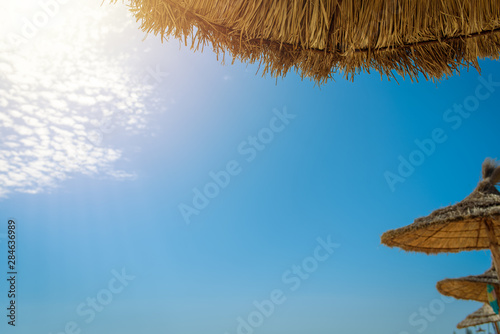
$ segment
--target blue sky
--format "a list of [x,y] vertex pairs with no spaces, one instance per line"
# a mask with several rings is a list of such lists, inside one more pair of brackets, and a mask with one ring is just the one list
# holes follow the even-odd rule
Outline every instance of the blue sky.
[[[210,49],[195,53],[173,40],[162,44],[152,35],[146,39],[122,4],[66,3],[58,2],[46,24],[41,20],[33,36],[23,37],[27,23],[44,11],[38,2],[18,6],[1,33],[4,53],[0,53],[0,134],[0,182],[2,234],[12,216],[18,224],[18,314],[16,330],[1,321],[2,333],[61,333],[79,330],[83,333],[277,334],[282,333],[453,333],[458,322],[482,305],[475,302],[442,300],[434,285],[441,279],[482,273],[491,266],[489,251],[430,256],[391,249],[380,244],[380,235],[388,229],[404,226],[433,210],[461,200],[473,190],[479,179],[481,164],[486,157],[498,158],[498,102],[500,95],[500,67],[497,61],[481,60],[482,76],[473,68],[438,83],[387,80],[376,73],[357,75],[353,83],[339,76],[321,88],[293,73],[277,80],[256,74],[258,66],[238,63],[222,66]],[[193,202],[197,190],[210,194],[198,209]],[[398,170],[402,160],[413,161],[412,169],[402,176]],[[25,38],[20,48],[12,49],[12,34]],[[183,205],[194,210],[187,221],[179,209]],[[6,239],[0,238],[1,257],[6,257]],[[269,313],[259,319],[257,304]],[[4,292],[0,293],[2,306],[8,302]],[[211,177],[219,174],[219,186]],[[417,142],[427,145],[424,153]]]

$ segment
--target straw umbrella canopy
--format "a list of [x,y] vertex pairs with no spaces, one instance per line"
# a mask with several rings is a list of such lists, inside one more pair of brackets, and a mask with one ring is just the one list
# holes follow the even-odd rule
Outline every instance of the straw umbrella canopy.
[[312,78],[318,82],[324,82],[340,69],[347,79],[362,71],[377,70],[382,75],[393,77],[395,72],[415,80],[421,72],[428,80],[452,75],[461,65],[478,67],[477,58],[491,57],[498,60],[500,47],[500,2],[496,0],[380,0],[374,1],[352,0],[262,0],[256,1],[234,0],[125,0],[141,25],[142,30],[165,38],[172,36],[187,43],[188,37],[192,37],[191,47],[198,49],[209,43],[217,54],[229,52],[235,58],[252,63],[259,62],[264,65],[264,73],[269,72],[276,77],[285,75],[291,68],[295,68],[304,77]]
[[493,323],[495,327],[496,333],[499,333],[498,325],[497,322],[500,321],[500,316],[494,313],[494,312],[490,306],[485,303],[481,308],[467,316],[464,320],[457,324],[457,328],[459,329],[489,323]]
[[437,290],[444,295],[453,297],[457,299],[480,301],[484,303],[488,303],[487,286],[489,284],[494,286],[498,296],[498,288],[500,283],[494,265],[488,270],[481,275],[461,277],[463,278],[446,279],[439,281],[436,286]]
[[444,252],[455,252],[485,249],[490,248],[492,256],[498,274],[500,262],[500,255],[498,239],[500,235],[500,192],[496,189],[495,185],[500,182],[500,168],[492,159],[486,159],[482,167],[482,174],[483,178],[473,192],[461,202],[435,211],[428,216],[416,219],[413,224],[397,229],[385,232],[381,238],[382,243],[391,247],[397,246],[407,251],[415,251],[433,254]]

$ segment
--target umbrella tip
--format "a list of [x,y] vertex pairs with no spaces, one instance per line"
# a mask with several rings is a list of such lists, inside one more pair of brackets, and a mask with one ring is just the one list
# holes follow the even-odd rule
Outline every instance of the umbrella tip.
[[486,158],[482,166],[482,172],[483,180],[487,180],[493,185],[497,185],[500,181],[500,167],[497,161],[493,159],[489,158]]

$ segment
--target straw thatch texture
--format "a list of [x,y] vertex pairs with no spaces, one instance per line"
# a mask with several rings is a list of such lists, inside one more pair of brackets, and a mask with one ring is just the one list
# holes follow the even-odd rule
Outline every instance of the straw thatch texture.
[[459,329],[483,324],[500,321],[500,316],[494,313],[493,309],[488,305],[484,304],[481,308],[469,315],[462,321],[457,325],[458,330]]
[[494,231],[497,241],[500,236],[500,192],[494,187],[500,180],[500,168],[491,160],[487,159],[483,164],[483,179],[469,196],[457,204],[434,211],[429,216],[416,219],[413,224],[397,229],[385,232],[381,238],[382,243],[392,247],[396,246],[408,251],[419,251],[429,254],[443,252],[455,252],[490,248],[490,241],[487,234],[485,220],[489,220],[493,226]]
[[264,65],[264,73],[269,72],[275,77],[284,76],[293,66],[305,77],[310,77],[319,82],[325,81],[340,69],[348,79],[361,71],[373,69],[390,77],[394,77],[393,71],[414,80],[421,72],[428,80],[450,75],[462,65],[477,67],[477,59],[487,57],[498,59],[500,47],[500,2],[496,0],[370,0],[259,0],[255,1],[237,0],[123,0],[128,4],[145,32],[158,34],[164,37],[172,36],[187,42],[187,38],[192,36],[192,47],[197,48],[210,43],[217,54],[228,52],[243,61],[260,62]]
[[494,266],[481,275],[469,276],[453,279],[446,279],[438,282],[436,286],[439,292],[444,295],[453,297],[458,299],[480,301],[478,302],[488,303],[487,288],[487,284],[494,285],[497,291],[500,283]]

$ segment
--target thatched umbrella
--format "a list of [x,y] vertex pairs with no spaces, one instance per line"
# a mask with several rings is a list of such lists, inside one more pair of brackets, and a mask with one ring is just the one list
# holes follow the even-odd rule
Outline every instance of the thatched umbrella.
[[309,77],[321,82],[325,81],[338,71],[343,71],[346,78],[350,78],[361,71],[373,69],[392,78],[395,72],[415,80],[421,72],[427,80],[452,75],[461,65],[478,67],[477,59],[487,57],[498,59],[500,47],[500,2],[496,0],[379,0],[375,1],[353,0],[262,0],[256,1],[234,0],[126,0],[140,24],[143,31],[164,37],[173,36],[187,43],[188,37],[192,37],[191,47],[196,49],[210,43],[217,54],[228,52],[235,58],[251,62],[260,62],[264,64],[264,73],[269,72],[275,77],[285,75],[293,66],[305,77]]
[[494,286],[498,296],[499,280],[495,269],[493,266],[484,273],[480,275],[451,279],[445,279],[438,282],[436,286],[437,289],[441,294],[459,299],[479,301],[479,302],[488,303],[487,285],[489,284]]
[[500,316],[497,314],[495,314],[490,306],[485,303],[481,308],[469,315],[462,321],[457,325],[459,329],[483,324],[492,323],[494,324],[495,330],[497,334],[499,333],[499,330],[497,322],[500,321]]
[[391,247],[397,246],[407,251],[416,251],[431,254],[443,252],[455,252],[485,249],[489,248],[492,253],[493,261],[498,273],[500,264],[499,235],[500,237],[500,193],[495,186],[500,180],[500,168],[492,159],[486,159],[483,165],[482,172],[483,178],[473,192],[461,202],[432,212],[429,216],[416,219],[413,224],[397,229],[385,232],[381,238],[381,242]]

